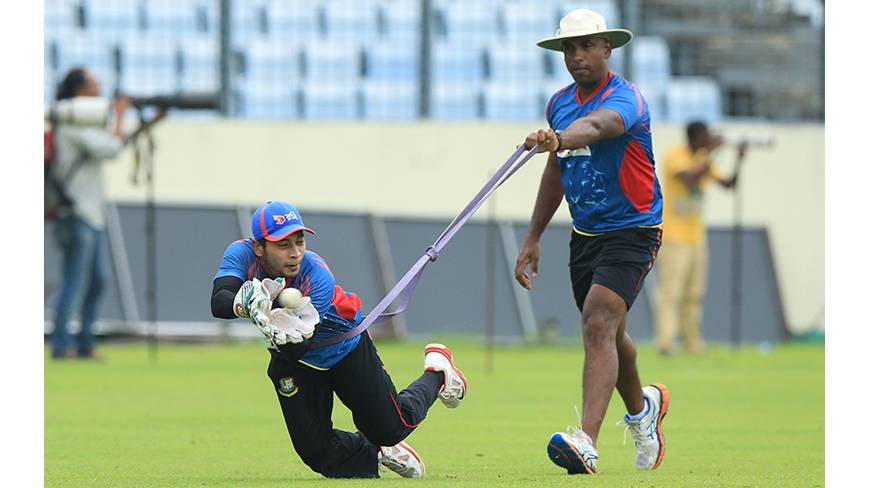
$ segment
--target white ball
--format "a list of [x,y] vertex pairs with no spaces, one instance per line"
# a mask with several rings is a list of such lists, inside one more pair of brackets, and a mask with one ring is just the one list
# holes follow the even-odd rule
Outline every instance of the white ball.
[[286,288],[279,294],[278,299],[280,306],[287,309],[294,309],[300,307],[303,303],[301,292],[297,288]]

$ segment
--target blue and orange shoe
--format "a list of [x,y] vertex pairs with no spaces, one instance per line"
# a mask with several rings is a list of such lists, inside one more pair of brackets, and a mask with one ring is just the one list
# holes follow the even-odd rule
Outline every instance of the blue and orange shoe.
[[574,426],[568,426],[567,432],[556,432],[550,438],[548,446],[548,454],[551,461],[555,464],[567,470],[568,474],[595,474],[597,470],[598,456],[597,451],[590,437],[584,431]]
[[626,413],[624,420],[627,429],[630,430],[636,447],[636,468],[643,470],[652,470],[659,467],[665,454],[665,440],[662,429],[662,423],[669,407],[669,393],[664,384],[654,384],[643,388],[642,392],[647,404],[647,411],[645,416],[637,420],[632,420],[630,416]]

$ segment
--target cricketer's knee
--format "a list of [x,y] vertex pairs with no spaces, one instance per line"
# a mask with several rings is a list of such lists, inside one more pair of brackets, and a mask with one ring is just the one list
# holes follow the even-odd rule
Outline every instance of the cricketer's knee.
[[583,306],[583,336],[585,349],[593,350],[605,347],[613,347],[616,343],[617,335],[620,331],[620,326],[625,317],[625,305],[621,298],[613,292],[599,285],[594,285]]

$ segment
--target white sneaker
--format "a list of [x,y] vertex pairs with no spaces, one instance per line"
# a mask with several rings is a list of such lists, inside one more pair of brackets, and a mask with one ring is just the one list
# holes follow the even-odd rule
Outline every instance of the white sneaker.
[[422,478],[425,473],[425,467],[423,462],[419,455],[406,443],[403,441],[394,446],[382,446],[378,455],[378,460],[380,464],[400,475],[405,478]]
[[590,437],[582,430],[574,426],[568,426],[567,431],[554,433],[549,440],[548,453],[550,460],[557,465],[567,470],[568,474],[595,474],[597,470],[598,453]]
[[456,408],[464,398],[466,394],[468,386],[466,379],[460,370],[454,365],[452,356],[449,350],[444,344],[432,343],[427,345],[425,349],[424,368],[427,371],[441,371],[444,375],[444,385],[439,393],[439,397],[444,404],[449,408]]
[[662,423],[669,406],[669,392],[663,384],[655,384],[643,388],[642,391],[649,407],[647,414],[641,419],[637,421],[631,421],[627,413],[623,420],[626,425],[626,429],[631,432],[636,448],[636,461],[635,465],[637,469],[646,470],[656,469],[662,462],[665,452],[665,441],[662,430]]

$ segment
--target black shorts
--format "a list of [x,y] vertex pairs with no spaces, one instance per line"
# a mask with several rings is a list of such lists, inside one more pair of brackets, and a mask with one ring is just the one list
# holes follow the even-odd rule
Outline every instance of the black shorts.
[[641,288],[644,279],[652,267],[661,243],[661,228],[630,228],[609,232],[595,236],[588,236],[573,232],[570,244],[570,274],[575,301],[581,314],[586,297],[593,283],[601,285],[618,294],[625,302],[629,310]]

